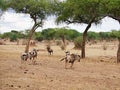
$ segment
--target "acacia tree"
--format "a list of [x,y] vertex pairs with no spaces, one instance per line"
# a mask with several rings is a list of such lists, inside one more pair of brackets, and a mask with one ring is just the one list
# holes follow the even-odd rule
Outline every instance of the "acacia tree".
[[30,41],[33,35],[33,34],[38,27],[42,27],[45,19],[47,18],[47,16],[51,14],[51,8],[49,7],[53,7],[50,5],[53,4],[53,0],[8,0],[9,4],[9,7],[13,8],[16,12],[21,13],[29,14],[31,19],[34,21],[34,24],[29,32],[27,44],[25,50],[26,54],[29,50],[29,47]]
[[120,23],[120,0],[107,0],[103,1],[103,2],[108,4],[104,5],[104,10],[106,14],[105,15],[110,17],[116,20]]
[[[120,25],[120,0],[109,0],[112,2],[109,2],[108,11],[107,13],[109,17],[110,17],[118,21]],[[117,57],[117,63],[120,63],[120,29],[118,32],[113,35],[116,36],[118,38],[119,46],[118,44]]]
[[112,32],[110,32],[110,36],[113,38],[118,38],[119,44],[118,44],[117,57],[117,63],[120,63],[120,30],[118,31],[112,30]]
[[79,23],[79,24],[83,23],[87,24],[87,26],[83,33],[82,44],[82,50],[81,54],[82,58],[85,58],[85,45],[87,33],[92,24],[93,23],[98,24],[101,19],[103,18],[101,14],[102,14],[101,9],[101,5],[102,7],[100,0],[66,0],[66,2],[60,3],[59,7],[61,8],[57,14],[58,14],[57,21],[56,19],[57,23],[59,23],[64,22],[68,24],[75,23]]
[[[110,17],[116,20],[120,23],[120,0],[107,0],[103,1],[104,5],[103,8],[104,10],[102,11],[105,11],[105,15]],[[118,44],[117,57],[117,62],[120,62],[120,30],[117,32],[113,31],[112,34],[114,36],[118,38],[119,46]],[[108,4],[105,4],[106,3]]]

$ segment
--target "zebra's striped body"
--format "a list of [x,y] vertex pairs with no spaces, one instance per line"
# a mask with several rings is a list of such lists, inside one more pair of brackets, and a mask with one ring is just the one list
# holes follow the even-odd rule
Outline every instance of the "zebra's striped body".
[[65,60],[65,68],[67,68],[67,64],[70,63],[71,63],[71,67],[70,65],[71,69],[73,65],[75,61],[75,60],[79,60],[77,61],[80,62],[80,57],[81,59],[80,55],[74,54],[70,54],[70,52],[66,52],[66,57],[62,58],[61,61]]
[[33,50],[27,53],[23,53],[21,56],[22,63],[23,61],[27,61],[28,59],[32,60],[32,63],[35,64],[35,60],[33,59],[37,58],[38,53],[37,55],[38,50],[34,49]]
[[33,50],[29,52],[29,57],[30,61],[32,58],[34,61],[34,58],[37,58],[37,54],[38,56],[37,51],[38,50],[34,49]]
[[26,62],[29,57],[28,53],[22,53],[21,58],[21,62],[22,64],[25,60]]

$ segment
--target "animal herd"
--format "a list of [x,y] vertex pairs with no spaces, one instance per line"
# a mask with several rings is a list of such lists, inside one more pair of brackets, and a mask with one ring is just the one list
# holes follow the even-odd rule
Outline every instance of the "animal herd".
[[[68,63],[72,64],[70,66],[70,68],[72,68],[75,61],[77,60],[79,63],[81,58],[80,55],[74,54],[72,53],[71,55],[69,51],[66,51],[65,54],[66,54],[64,58],[63,56],[62,60],[61,58],[60,61],[63,61],[64,59],[65,63],[65,69],[67,69]],[[32,63],[33,64],[37,63],[36,62],[36,60],[38,53],[39,50],[36,49],[32,49],[34,50],[27,52],[29,53],[22,53],[21,58],[21,63],[25,62],[29,59]],[[48,52],[49,55],[52,55],[53,54],[53,50],[49,47],[51,46],[47,46],[47,48],[46,48]]]

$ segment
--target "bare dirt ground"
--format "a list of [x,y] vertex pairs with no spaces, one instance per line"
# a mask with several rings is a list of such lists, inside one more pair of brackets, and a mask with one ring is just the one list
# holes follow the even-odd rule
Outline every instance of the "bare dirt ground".
[[[120,90],[120,64],[116,63],[117,43],[115,44],[111,42],[107,44],[107,50],[103,50],[102,45],[104,43],[100,43],[93,45],[87,45],[86,48],[86,57],[85,59],[81,59],[81,62],[77,62],[77,60],[74,64],[73,69],[65,69],[64,66],[64,61],[60,63],[60,59],[65,55],[64,51],[61,50],[59,46],[53,45],[52,48],[54,50],[54,54],[50,56],[47,52],[43,43],[36,44],[38,45],[34,47],[30,47],[30,49],[35,48],[40,49],[39,53],[38,54],[38,58],[36,59],[37,65],[33,65],[29,64],[32,63],[29,61],[25,64],[21,64],[20,54],[24,51],[25,46],[19,45],[0,45],[0,90]],[[73,46],[71,43],[68,47],[67,45],[67,50],[70,50],[71,52],[79,54],[81,50],[72,50]]]

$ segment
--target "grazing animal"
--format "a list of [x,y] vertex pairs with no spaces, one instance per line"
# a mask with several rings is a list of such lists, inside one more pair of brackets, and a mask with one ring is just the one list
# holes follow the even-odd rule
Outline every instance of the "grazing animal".
[[36,59],[38,54],[36,53],[40,50],[34,49],[33,50],[27,53],[23,53],[21,56],[21,62],[26,61],[29,59],[33,61],[32,62],[34,65],[36,61],[35,62],[35,57]]
[[81,59],[80,55],[72,54],[69,53],[71,52],[66,52],[66,57],[63,58],[59,61],[61,61],[65,60],[65,68],[67,68],[67,64],[70,63],[71,63],[70,69],[71,67],[72,69],[73,63],[74,65],[75,60],[79,60],[77,61],[80,62],[80,57]]
[[65,54],[66,52],[66,56],[69,55],[70,55],[70,51],[66,51]]
[[22,53],[21,58],[21,63],[23,63],[23,61],[27,61],[27,60],[29,57],[28,53]]
[[35,58],[37,58],[38,53],[36,53],[40,50],[34,49],[31,51],[30,51],[28,55],[29,55],[29,59],[33,61],[32,62],[34,65],[36,61],[35,62]]
[[53,54],[53,51],[49,45],[47,46],[47,50],[50,55]]

